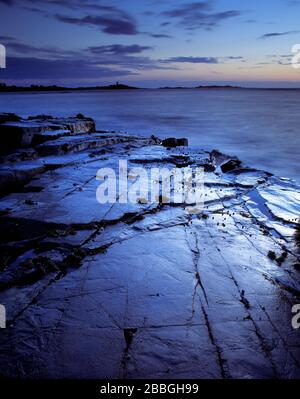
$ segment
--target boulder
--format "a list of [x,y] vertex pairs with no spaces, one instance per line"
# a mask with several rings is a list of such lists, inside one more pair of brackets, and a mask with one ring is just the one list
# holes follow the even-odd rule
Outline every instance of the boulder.
[[175,138],[167,138],[162,141],[162,145],[165,147],[171,147],[173,148],[177,146],[177,139]]
[[227,173],[239,168],[241,165],[241,161],[238,159],[230,159],[221,165],[221,169],[223,173]]
[[160,145],[162,143],[161,139],[154,135],[151,135],[150,140],[152,141],[149,143],[153,143],[155,145]]
[[179,138],[181,139],[177,139],[177,146],[188,146],[188,139],[186,138]]
[[0,114],[0,135],[5,138],[0,149],[0,154],[8,154],[20,148],[24,148],[32,146],[55,139],[62,136],[77,135],[88,133],[95,133],[96,129],[94,120],[90,118],[86,118],[79,113],[79,117],[61,118],[56,118],[46,115],[39,115],[35,117],[30,117],[26,119],[21,119],[14,114]]
[[168,138],[162,141],[162,145],[165,147],[174,148],[178,146],[188,146],[188,140],[185,138],[175,139],[177,138],[171,137],[173,138]]
[[0,123],[11,122],[16,122],[21,120],[21,118],[20,117],[13,113],[0,113]]

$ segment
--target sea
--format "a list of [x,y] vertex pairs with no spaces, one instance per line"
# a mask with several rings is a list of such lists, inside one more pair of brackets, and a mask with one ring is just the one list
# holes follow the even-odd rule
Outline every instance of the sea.
[[144,135],[156,135],[162,138],[173,137],[187,137],[190,145],[208,150],[217,149],[225,153],[239,157],[247,166],[254,167],[269,171],[281,177],[290,178],[300,182],[300,90],[226,89],[141,89],[139,90],[88,91],[0,93],[0,112],[13,112],[24,117],[40,114],[56,116],[73,116],[80,113],[95,119],[98,130],[119,131]]

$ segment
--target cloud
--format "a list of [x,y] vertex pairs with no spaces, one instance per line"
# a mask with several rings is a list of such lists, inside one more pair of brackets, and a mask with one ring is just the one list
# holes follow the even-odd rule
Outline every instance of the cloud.
[[193,14],[201,12],[202,13],[207,12],[211,10],[211,4],[207,1],[202,1],[204,2],[199,2],[189,3],[178,7],[168,11],[165,11],[164,14],[171,17],[183,17],[190,16]]
[[117,7],[110,5],[103,4],[99,4],[99,3],[87,0],[41,0],[28,0],[35,3],[37,2],[42,4],[46,3],[67,8],[72,10],[77,9],[93,10],[105,12],[110,12],[124,14],[126,13]]
[[223,57],[224,60],[232,60],[243,61],[243,62],[245,61],[244,57],[240,56],[226,56],[228,57]]
[[135,44],[131,45],[127,45],[115,44],[116,45],[111,45],[93,46],[88,48],[88,49],[91,53],[98,54],[120,55],[136,54],[139,53],[144,52],[142,51],[153,49],[153,47],[149,46],[142,46]]
[[224,20],[242,15],[240,11],[235,10],[219,11],[221,12],[214,11],[213,6],[211,1],[203,1],[201,2],[196,2],[185,4],[181,6],[163,12],[162,15],[172,18],[178,21],[181,25],[185,26],[188,30],[201,29],[210,29],[217,26]]
[[[27,8],[27,4],[29,7],[32,5],[42,6],[47,5],[64,8],[71,10],[95,10],[105,12],[115,12],[122,13],[123,11],[117,7],[109,5],[104,4],[100,4],[96,1],[84,0],[0,0],[0,2],[11,6],[16,5],[23,6]],[[33,7],[31,11],[41,11],[37,8]]]
[[[82,0],[23,0],[0,0],[6,4],[11,6],[16,5],[20,6],[26,10],[41,14],[47,17],[54,18],[62,22],[72,24],[83,26],[93,26],[97,27],[106,33],[117,35],[117,34],[132,35],[138,34],[137,24],[134,18],[127,12],[113,5],[100,4],[96,1]],[[62,14],[58,12],[58,8],[63,8],[72,11],[80,11],[83,17]],[[56,10],[52,12],[50,6],[54,6]],[[42,7],[46,5],[47,11]],[[89,11],[94,11],[90,15]]]
[[80,59],[89,60],[89,62],[106,65],[124,65],[142,68],[151,66],[154,68],[158,67],[157,61],[153,60],[148,57],[135,56],[135,54],[139,54],[147,50],[152,50],[153,46],[142,46],[137,44],[127,45],[118,44],[94,46],[79,50],[66,50],[61,48],[45,46],[46,47],[38,47],[21,42],[12,37],[6,36],[0,36],[0,41],[5,43],[9,55],[13,54],[15,56],[25,55],[28,57],[36,57],[50,60],[55,59],[74,59],[74,63]]
[[223,63],[227,61],[240,61],[245,62],[245,61],[244,57],[238,56],[215,57],[205,57],[183,56],[176,56],[178,57],[173,57],[163,60],[162,61],[162,62],[167,63],[185,63],[206,64],[218,64]]
[[102,67],[88,61],[80,59],[69,59],[71,60],[57,59],[49,60],[33,57],[8,57],[7,62],[7,68],[0,71],[0,79],[27,80],[63,80],[92,78],[99,79],[106,77],[113,77],[133,75],[135,73],[129,70],[118,69],[118,70],[107,67]]
[[82,25],[93,26],[100,28],[103,32],[111,34],[120,35],[134,35],[138,34],[137,25],[134,19],[133,19],[128,15],[127,17],[114,15],[100,16],[89,15],[79,18],[75,17],[71,17],[59,14],[55,14],[54,17],[59,21],[71,24],[82,26]]
[[10,36],[0,35],[0,40],[3,41],[7,42],[16,40],[14,38]]
[[178,69],[170,65],[166,66],[159,60],[152,59],[149,57],[139,55],[144,51],[153,49],[151,46],[142,46],[137,44],[127,45],[118,44],[94,46],[78,50],[66,50],[56,47],[40,47],[34,46],[18,41],[14,38],[9,36],[0,36],[0,40],[5,39],[5,43],[7,47],[7,69],[0,70],[0,81],[3,79],[8,79],[16,81],[36,81],[53,82],[66,80],[75,82],[90,79],[98,79],[112,77],[118,77],[136,75],[145,70]]
[[1,3],[9,6],[10,6],[14,4],[14,0],[0,0],[0,5]]
[[177,69],[174,67],[171,68],[164,66],[160,60],[156,60],[146,56],[138,55],[144,51],[154,49],[150,46],[141,46],[136,44],[130,45],[126,45],[116,44],[114,45],[105,45],[88,47],[88,48],[82,51],[82,56],[90,59],[94,62],[103,65],[118,66],[122,67],[131,68],[135,70],[143,70],[166,69]]
[[290,60],[290,62],[280,60],[276,63],[279,65],[290,66],[292,65]]
[[173,37],[167,34],[150,34],[150,37],[157,38],[171,38]]
[[9,55],[13,53],[18,55],[22,54],[26,54],[28,56],[40,56],[48,58],[59,57],[67,57],[73,55],[73,56],[78,55],[78,52],[70,50],[65,50],[55,47],[39,47],[31,45],[21,42],[14,38],[9,36],[0,36],[0,41],[6,45],[7,51]]
[[270,54],[272,55],[267,55],[265,56],[267,60],[271,60],[269,61],[267,61],[266,64],[271,65],[276,65],[274,64],[281,65],[291,65],[293,54]]
[[178,63],[188,63],[207,64],[218,64],[219,62],[219,60],[215,57],[188,57],[180,56],[178,57],[172,57],[165,60],[163,60],[163,62]]
[[275,32],[267,33],[259,37],[261,39],[266,39],[274,37],[290,35],[300,33],[300,31],[299,30],[295,30],[293,31],[279,32]]

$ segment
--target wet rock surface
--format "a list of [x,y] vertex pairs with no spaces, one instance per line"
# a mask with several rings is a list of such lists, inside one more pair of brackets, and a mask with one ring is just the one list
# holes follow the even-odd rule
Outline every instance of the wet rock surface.
[[179,139],[172,137],[174,138],[168,138],[163,140],[162,143],[163,146],[166,147],[172,148],[182,146],[188,146],[188,140],[185,138],[179,138]]
[[[6,137],[9,125],[27,137],[18,141],[1,157],[0,178],[2,197],[0,209],[1,237],[0,303],[7,307],[7,329],[0,329],[0,372],[2,376],[34,378],[300,378],[300,332],[291,328],[292,306],[300,301],[299,209],[300,205],[299,187],[292,181],[275,177],[265,172],[247,168],[234,158],[215,151],[209,153],[199,149],[183,147],[165,148],[156,137],[147,138],[120,133],[97,132],[92,120],[83,117],[55,120],[43,115],[25,122],[10,114],[10,123],[1,115],[0,133]],[[204,210],[194,215],[187,204],[152,203],[142,199],[136,204],[99,204],[96,200],[97,170],[104,167],[118,169],[119,159],[126,159],[131,167],[176,166],[183,168],[192,165],[204,167]],[[24,124],[33,124],[34,130],[24,129]]]

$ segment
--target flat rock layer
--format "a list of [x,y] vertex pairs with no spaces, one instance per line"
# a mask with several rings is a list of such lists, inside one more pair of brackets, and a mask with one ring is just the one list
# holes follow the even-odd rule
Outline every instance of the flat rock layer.
[[[0,184],[3,195],[0,207],[1,239],[0,303],[6,306],[8,328],[0,330],[0,372],[2,376],[29,378],[300,378],[300,331],[292,328],[292,306],[300,302],[300,266],[298,218],[300,206],[299,187],[292,181],[275,177],[265,172],[244,167],[239,161],[215,151],[209,153],[199,149],[185,147],[165,148],[156,137],[148,138],[119,133],[96,132],[90,119],[49,120],[45,117],[23,121],[8,121],[2,116],[0,130],[3,141],[10,130],[20,141],[13,141],[1,157]],[[99,168],[108,167],[118,170],[119,159],[127,160],[129,167],[171,167],[204,166],[204,210],[194,215],[186,204],[151,203],[143,200],[135,204],[98,204],[95,191],[99,185],[96,175]],[[33,123],[33,132],[28,128]]]

